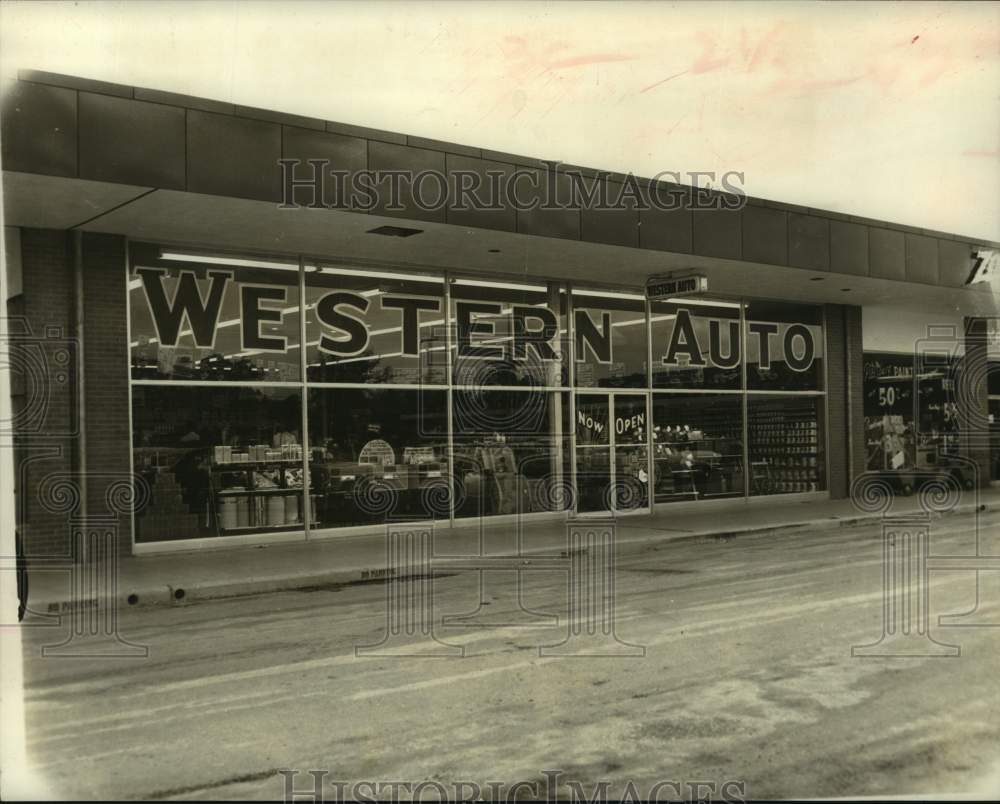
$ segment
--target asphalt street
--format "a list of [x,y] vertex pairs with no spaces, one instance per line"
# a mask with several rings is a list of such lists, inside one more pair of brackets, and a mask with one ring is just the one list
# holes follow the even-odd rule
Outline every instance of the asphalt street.
[[[539,646],[558,644],[567,636],[567,573],[556,563],[522,572],[521,605],[517,604],[514,573],[493,573],[485,583],[471,571],[434,579],[435,642],[423,643],[419,626],[404,641],[403,654],[465,651],[463,656],[356,656],[355,647],[380,643],[387,626],[386,583],[321,588],[121,612],[121,636],[150,649],[148,658],[113,659],[41,658],[41,646],[65,638],[59,628],[24,628],[24,670],[29,761],[52,795],[68,798],[281,799],[287,779],[278,770],[296,769],[295,788],[311,789],[309,770],[326,771],[328,800],[341,782],[419,782],[542,783],[559,770],[560,796],[607,781],[607,796],[620,797],[630,781],[644,798],[658,781],[662,797],[685,796],[698,781],[738,798],[960,793],[997,797],[1000,736],[1000,628],[938,626],[937,615],[966,612],[977,606],[976,574],[968,570],[934,570],[928,577],[933,638],[961,648],[956,657],[853,657],[852,646],[877,642],[883,630],[882,547],[877,525],[713,539],[692,539],[628,548],[615,570],[614,618],[620,656],[539,656]],[[966,555],[974,550],[974,520],[970,516],[938,519],[932,524],[932,554]],[[983,573],[977,622],[1000,622],[1000,572]],[[994,550],[1000,515],[985,515],[980,525],[985,543]],[[474,612],[474,624],[442,626],[441,618]],[[422,797],[435,800],[440,788],[425,784]],[[521,787],[516,796],[531,799],[531,787]]]

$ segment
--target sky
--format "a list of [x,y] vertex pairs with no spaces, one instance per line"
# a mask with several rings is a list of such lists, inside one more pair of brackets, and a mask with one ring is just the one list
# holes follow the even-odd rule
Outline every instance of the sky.
[[0,2],[0,78],[14,78],[18,69],[37,69],[171,91],[621,172],[650,176],[662,171],[739,171],[748,195],[1000,241],[1000,3],[645,3],[200,2],[32,3]]

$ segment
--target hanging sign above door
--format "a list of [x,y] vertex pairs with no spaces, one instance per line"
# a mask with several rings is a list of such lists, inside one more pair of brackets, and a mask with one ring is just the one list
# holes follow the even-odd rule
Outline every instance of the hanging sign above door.
[[671,298],[681,297],[704,293],[708,291],[708,277],[700,274],[685,273],[683,274],[668,274],[650,277],[646,285],[646,295],[648,300],[665,300]]

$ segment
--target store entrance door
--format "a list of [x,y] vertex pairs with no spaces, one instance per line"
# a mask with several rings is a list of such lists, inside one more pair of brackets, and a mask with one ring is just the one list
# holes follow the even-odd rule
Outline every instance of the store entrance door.
[[576,469],[577,509],[579,513],[628,513],[649,510],[650,474],[648,440],[650,414],[648,393],[609,391],[600,393],[577,393],[576,398]]

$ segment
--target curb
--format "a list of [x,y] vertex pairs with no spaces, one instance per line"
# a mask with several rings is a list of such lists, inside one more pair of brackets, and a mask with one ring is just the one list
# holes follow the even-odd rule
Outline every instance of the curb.
[[[345,587],[356,585],[381,584],[391,577],[396,579],[410,577],[416,573],[393,575],[368,568],[335,568],[324,572],[299,573],[237,580],[215,580],[175,586],[160,584],[139,587],[126,584],[117,596],[122,609],[158,606],[179,606],[194,602],[232,598],[314,588]],[[756,536],[814,528],[846,528],[879,522],[885,517],[884,513],[869,513],[845,518],[829,517],[730,530],[673,531],[669,534],[645,534],[631,538],[619,538],[616,543],[619,553],[633,554],[655,544],[695,539],[728,539],[744,536]],[[74,608],[74,600],[67,598],[29,600],[29,607],[33,612],[49,614],[67,612]],[[437,560],[441,570],[453,574],[478,571],[466,558],[445,556]],[[551,547],[528,548],[520,555],[498,553],[490,558],[497,561],[525,559],[554,555],[559,548]],[[961,506],[940,516],[953,516],[993,510],[989,504],[981,503]]]

